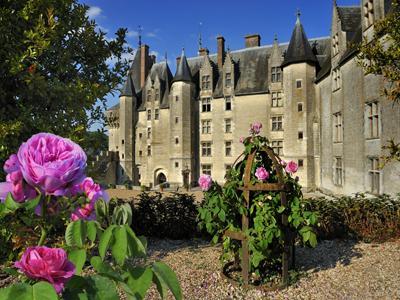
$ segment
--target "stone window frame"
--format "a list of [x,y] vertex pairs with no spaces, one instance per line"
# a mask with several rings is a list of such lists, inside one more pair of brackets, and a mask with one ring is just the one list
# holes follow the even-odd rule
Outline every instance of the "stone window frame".
[[296,89],[302,89],[302,79],[296,79],[295,83],[296,81]]
[[335,158],[334,156],[333,169],[333,184],[336,186],[343,186],[344,179],[344,175],[343,158],[340,156],[336,156]]
[[211,157],[212,155],[212,142],[210,141],[205,141],[201,142],[201,156],[204,157]]
[[157,107],[155,110],[154,118],[155,120],[159,120],[159,110]]
[[333,142],[336,143],[342,143],[343,141],[343,117],[341,112],[340,111],[333,114]]
[[271,131],[283,131],[283,115],[274,115],[276,116],[271,116]]
[[151,117],[152,113],[151,114],[151,109],[148,109],[147,112],[147,121],[151,121]]
[[233,105],[232,96],[226,96],[224,97],[225,101],[224,105],[225,107],[225,111],[232,111]]
[[297,105],[297,111],[299,112],[303,112],[304,107],[303,103],[304,104],[303,102],[298,102]]
[[212,132],[212,120],[210,119],[203,119],[205,120],[201,120],[201,133],[204,134],[211,134]]
[[151,128],[152,127],[147,127],[147,139],[151,139],[151,130],[152,132]]
[[225,87],[230,88],[228,87],[232,87],[232,73],[230,72],[226,72],[225,75]]
[[227,118],[223,121],[225,121],[224,126],[224,132],[227,133],[232,133],[232,129],[233,125],[232,118]]
[[179,145],[179,137],[177,136],[176,135],[174,139],[175,141],[175,145]]
[[380,160],[379,162],[379,157],[375,156],[372,156],[368,157],[368,163],[369,167],[368,171],[369,183],[369,191],[373,194],[379,194],[381,191],[381,178],[382,172],[380,168],[379,169]]
[[176,161],[175,164],[175,168],[179,168],[179,162]]
[[380,107],[379,102],[375,100],[376,101],[371,101],[366,103],[365,105],[366,125],[367,131],[366,129],[367,139],[375,139],[380,138]]
[[340,89],[341,87],[341,71],[339,67],[338,67],[332,70],[332,91],[334,92]]
[[224,146],[225,144],[225,156],[227,157],[231,157],[233,154],[233,143],[230,139],[229,141],[225,141]]
[[271,143],[271,147],[275,153],[279,155],[280,156],[284,155],[283,154],[283,139],[280,139],[276,140],[272,140]]
[[210,175],[211,177],[212,173],[212,164],[201,164],[202,174]]
[[138,152],[139,157],[142,157],[143,153],[142,149],[141,151],[140,149]]
[[146,98],[147,102],[150,102],[151,100],[151,90],[147,90]]
[[304,166],[304,160],[302,159],[298,159],[297,163],[299,168],[305,167]]
[[281,82],[282,80],[282,71],[280,67],[278,66],[276,66],[271,68],[271,82]]
[[179,116],[175,116],[175,124],[178,124],[179,122]]
[[364,4],[363,5],[363,12],[365,28],[367,29],[368,28],[374,23],[374,5],[373,0],[365,0]]
[[151,156],[152,155],[151,151],[152,153],[151,146],[152,145],[147,145],[147,156]]
[[336,56],[339,52],[339,34],[337,33],[333,35],[332,40],[332,46],[333,52],[332,50],[333,56]]
[[304,132],[302,131],[298,131],[298,140],[303,140],[304,138]]
[[201,89],[204,90],[210,90],[211,88],[211,76],[208,74],[204,74],[206,75],[202,75],[201,80]]
[[159,100],[160,92],[159,94],[159,89],[155,89],[155,101],[158,101]]
[[274,91],[276,92],[271,92],[271,107],[283,107],[283,102],[282,91]]
[[201,99],[201,103],[202,107],[201,112],[211,112],[211,97],[202,97]]

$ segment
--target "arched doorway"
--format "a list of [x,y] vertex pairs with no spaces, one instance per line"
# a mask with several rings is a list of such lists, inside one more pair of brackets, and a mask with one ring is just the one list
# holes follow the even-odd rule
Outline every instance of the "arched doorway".
[[167,181],[167,179],[164,173],[161,172],[157,175],[155,185],[158,185],[163,183]]

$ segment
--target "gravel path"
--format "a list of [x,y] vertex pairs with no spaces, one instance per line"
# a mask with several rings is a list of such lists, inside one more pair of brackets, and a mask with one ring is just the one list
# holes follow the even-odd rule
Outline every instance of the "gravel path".
[[[314,249],[302,248],[296,249],[296,266],[303,274],[299,281],[285,290],[270,292],[254,289],[247,290],[231,285],[222,278],[219,272],[220,268],[219,260],[220,248],[209,246],[206,242],[199,240],[182,241],[160,240],[150,239],[149,244],[149,252],[151,259],[162,260],[174,269],[179,278],[185,299],[288,299],[400,299],[400,240],[379,244],[358,243],[348,240],[323,241]],[[147,299],[160,299],[156,292],[153,288],[148,295]]]

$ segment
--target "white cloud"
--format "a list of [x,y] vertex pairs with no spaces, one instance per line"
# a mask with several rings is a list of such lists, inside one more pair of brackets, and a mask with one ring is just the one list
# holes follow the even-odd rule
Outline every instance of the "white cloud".
[[137,32],[139,31],[129,30],[126,35],[128,37],[138,37],[139,33]]
[[153,55],[155,55],[157,59],[159,55],[159,52],[152,50],[154,51],[152,51],[148,54]]
[[95,6],[91,6],[86,13],[87,16],[92,19],[98,16],[102,13],[102,9],[99,7]]
[[150,32],[145,35],[148,37],[154,38],[157,37],[156,33],[152,32]]
[[[132,62],[134,58],[135,52],[134,50],[133,54],[125,53],[121,56],[122,61],[127,60],[128,62]],[[109,58],[106,62],[107,64],[112,66],[113,65],[117,62],[117,58],[115,57],[111,57],[113,58]]]

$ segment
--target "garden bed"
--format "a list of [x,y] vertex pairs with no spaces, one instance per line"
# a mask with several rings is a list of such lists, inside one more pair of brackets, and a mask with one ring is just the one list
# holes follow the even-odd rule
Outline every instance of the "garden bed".
[[[161,259],[174,269],[179,279],[183,292],[184,299],[325,299],[347,299],[376,298],[395,299],[400,297],[400,271],[400,240],[393,241],[380,244],[370,244],[348,240],[329,240],[321,241],[315,249],[303,248],[296,248],[296,264],[300,278],[295,284],[284,290],[272,292],[267,292],[260,289],[251,289],[247,291],[240,287],[228,283],[220,273],[219,257],[222,248],[213,246],[202,240],[177,241],[158,239],[149,239],[149,251],[150,259]],[[146,299],[160,299],[154,287],[149,293]]]

